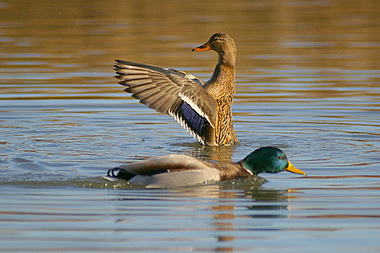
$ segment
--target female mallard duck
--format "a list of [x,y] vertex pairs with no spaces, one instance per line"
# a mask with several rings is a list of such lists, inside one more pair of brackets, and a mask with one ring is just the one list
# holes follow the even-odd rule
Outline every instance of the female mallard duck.
[[201,144],[213,146],[230,145],[238,141],[232,123],[232,113],[231,108],[233,96],[235,92],[235,65],[237,48],[232,38],[226,34],[222,33],[216,33],[204,44],[192,50],[197,51],[213,50],[217,52],[219,56],[218,62],[211,79],[204,84],[201,80],[191,75],[181,71],[143,64],[125,61],[116,60],[115,69],[117,75],[116,78],[120,80],[119,84],[127,87],[125,91],[133,94],[132,96],[155,111],[171,116],[195,136]]
[[112,169],[108,171],[108,177],[115,177],[127,180],[131,183],[136,183],[151,188],[179,187],[198,184],[213,181],[223,181],[241,177],[246,177],[261,173],[277,173],[285,170],[294,173],[306,175],[307,174],[298,169],[291,164],[282,150],[272,147],[264,147],[256,150],[242,160],[236,163],[211,163],[190,156],[182,155],[173,155],[163,156],[152,159],[125,165]]

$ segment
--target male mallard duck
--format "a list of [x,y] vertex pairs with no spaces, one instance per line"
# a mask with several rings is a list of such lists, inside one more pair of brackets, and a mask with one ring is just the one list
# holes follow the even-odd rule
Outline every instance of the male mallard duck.
[[232,38],[226,34],[222,33],[216,33],[204,44],[192,50],[197,51],[213,50],[217,52],[219,56],[218,62],[211,79],[204,84],[201,80],[191,75],[181,71],[143,64],[125,61],[117,60],[114,69],[117,75],[116,78],[122,80],[118,83],[127,87],[125,91],[133,94],[132,96],[155,111],[171,116],[195,136],[201,144],[213,146],[230,145],[238,141],[232,123],[232,113],[231,108],[233,96],[235,92],[235,65],[237,49],[235,44]]
[[294,173],[306,175],[307,174],[298,169],[291,164],[282,150],[272,147],[264,147],[254,151],[242,160],[236,163],[211,163],[186,155],[173,155],[163,156],[147,160],[121,166],[108,171],[108,177],[115,177],[127,180],[131,183],[136,183],[151,188],[179,187],[198,184],[213,181],[223,181],[241,177],[251,176],[260,173],[277,173],[285,170]]

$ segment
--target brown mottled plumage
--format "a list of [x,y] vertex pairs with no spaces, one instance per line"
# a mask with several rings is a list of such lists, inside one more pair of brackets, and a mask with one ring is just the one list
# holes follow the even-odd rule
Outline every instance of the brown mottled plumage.
[[174,118],[198,139],[201,144],[210,146],[231,145],[238,141],[233,127],[231,106],[235,89],[235,78],[236,46],[232,38],[226,34],[222,33],[216,33],[204,44],[192,50],[199,51],[212,50],[217,52],[219,56],[218,61],[213,74],[210,80],[203,84],[201,80],[191,75],[181,71],[143,64],[117,60],[115,65],[115,69],[117,74],[116,78],[120,80],[119,84],[127,87],[125,91],[133,94],[132,97],[139,99],[141,103],[148,105],[148,107],[164,114],[170,115]]

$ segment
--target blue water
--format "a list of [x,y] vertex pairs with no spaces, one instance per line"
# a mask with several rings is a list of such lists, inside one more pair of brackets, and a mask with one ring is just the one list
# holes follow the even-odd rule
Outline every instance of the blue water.
[[[378,17],[379,6],[370,1],[353,2],[343,1],[237,1],[216,5],[209,2],[154,2],[128,1],[117,3],[103,0],[92,6],[81,2],[49,3],[34,1],[7,1],[0,3],[0,133],[0,252],[197,252],[380,252],[380,143],[380,81]],[[181,69],[206,80],[211,76],[217,55],[211,52],[191,52],[191,48],[203,43],[216,31],[225,31],[234,38],[238,47],[236,90],[233,107],[234,125],[240,144],[230,147],[203,147],[170,117],[158,114],[130,97],[113,77],[112,64],[116,58]],[[109,169],[124,163],[175,153],[191,155],[209,161],[239,161],[256,148],[270,145],[283,149],[292,163],[307,173],[308,178],[284,172],[277,174],[261,174],[259,178],[239,179],[228,182],[175,189],[145,189],[124,181],[108,182],[102,178]]]

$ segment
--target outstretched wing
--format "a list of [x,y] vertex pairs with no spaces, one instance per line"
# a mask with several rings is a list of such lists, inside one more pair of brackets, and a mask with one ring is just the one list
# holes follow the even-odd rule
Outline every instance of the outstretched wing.
[[175,119],[189,131],[204,145],[208,126],[209,127],[215,128],[216,120],[216,107],[214,98],[204,90],[202,80],[184,72],[172,69],[163,68],[156,66],[117,60],[114,69],[117,75],[116,78],[120,80],[119,84],[127,87],[125,91],[133,94],[132,97],[139,99],[140,103],[146,104],[150,108],[158,112],[172,116]]

